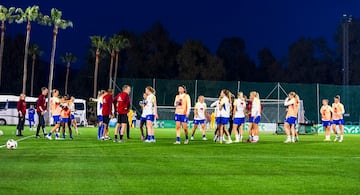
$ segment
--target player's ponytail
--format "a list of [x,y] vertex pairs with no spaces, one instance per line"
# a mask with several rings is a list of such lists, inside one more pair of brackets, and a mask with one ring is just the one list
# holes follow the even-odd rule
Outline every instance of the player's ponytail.
[[150,86],[148,86],[145,88],[151,92],[151,93],[155,95],[156,92],[154,88]]

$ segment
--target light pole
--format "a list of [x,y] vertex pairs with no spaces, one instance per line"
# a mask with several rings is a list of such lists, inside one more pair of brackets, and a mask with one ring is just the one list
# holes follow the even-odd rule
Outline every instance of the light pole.
[[[349,82],[349,28],[350,24],[352,21],[352,15],[343,14],[342,19],[343,39],[343,95],[342,95],[345,101],[344,103],[348,106],[346,107],[349,108],[348,88]],[[346,114],[346,116],[349,116],[349,114]]]

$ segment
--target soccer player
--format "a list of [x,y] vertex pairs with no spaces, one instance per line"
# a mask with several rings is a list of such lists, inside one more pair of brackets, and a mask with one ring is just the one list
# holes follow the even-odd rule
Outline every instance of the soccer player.
[[97,102],[97,111],[98,125],[97,123],[98,129],[98,140],[100,140],[102,138],[104,130],[103,120],[102,111],[102,99],[105,93],[105,91],[103,90],[99,91],[98,90],[98,95],[97,99],[94,98],[90,98],[90,102],[91,101]]
[[154,134],[153,123],[155,118],[158,119],[157,108],[157,103],[155,94],[155,90],[150,86],[148,86],[145,88],[145,92],[147,96],[146,103],[146,104],[143,111],[145,113],[146,117],[146,126],[148,133],[148,134],[147,138],[145,142],[149,143],[153,142],[157,142],[155,140]]
[[47,138],[50,140],[52,140],[52,134],[56,132],[55,137],[56,140],[60,140],[59,134],[55,131],[58,131],[60,127],[60,118],[61,110],[62,110],[60,106],[61,102],[59,98],[59,91],[56,89],[55,88],[52,92],[52,97],[50,100],[51,113],[52,115],[55,126],[54,126],[46,137]]
[[33,105],[30,105],[29,109],[28,110],[28,116],[30,131],[33,131],[33,127],[35,127],[35,116],[36,110],[35,110]]
[[220,105],[219,109],[220,113],[220,123],[219,128],[220,144],[222,144],[224,140],[223,133],[224,135],[224,131],[225,131],[229,138],[226,143],[229,144],[233,143],[232,142],[230,135],[227,131],[226,129],[226,125],[229,123],[231,104],[230,100],[231,96],[230,91],[223,89],[220,94]]
[[[295,92],[291,92],[287,95],[289,96],[285,99],[284,106],[287,106],[287,111],[286,118],[284,123],[284,127],[285,131],[287,137],[284,143],[290,143],[290,142],[294,143],[296,135],[295,128],[298,113],[299,105],[299,99],[296,93]],[[289,135],[291,134],[292,136]]]
[[193,125],[191,140],[194,140],[194,135],[198,126],[199,125],[200,125],[202,132],[202,138],[203,140],[207,140],[206,136],[205,121],[206,120],[205,116],[207,108],[207,106],[205,102],[204,101],[204,95],[203,97],[202,95],[198,97],[198,101],[195,105],[194,110],[194,127]]
[[[127,128],[128,122],[128,115],[127,115],[130,109],[130,97],[129,95],[131,91],[131,87],[128,85],[124,85],[122,88],[122,92],[121,92],[115,97],[115,101],[117,104],[117,111],[118,115],[117,118],[117,122],[114,133],[114,138],[115,136],[114,142],[123,142],[123,136],[124,132]],[[118,140],[119,128],[121,128],[120,132],[120,136]]]
[[71,115],[71,110],[69,109],[68,100],[69,102],[68,96],[64,96],[62,99],[62,104],[60,105],[61,109],[60,117],[61,117],[62,136],[63,139],[65,139],[65,129],[68,128],[69,136],[70,139],[73,139],[72,135],[71,124],[72,123],[69,123]]
[[[243,92],[239,92],[237,95],[237,99],[234,100],[233,107],[233,119],[234,117],[233,124],[233,131],[235,134],[235,142],[240,142],[242,141],[243,133],[243,126],[245,122],[245,114],[246,104],[246,100],[244,97]],[[240,127],[239,133],[238,131],[238,127]]]
[[25,94],[20,94],[19,100],[17,104],[18,118],[17,132],[16,136],[23,136],[22,133],[22,132],[24,129],[25,117],[26,113],[26,109]]
[[322,122],[325,133],[325,137],[324,141],[331,141],[330,136],[331,123],[332,123],[331,119],[332,113],[332,107],[328,105],[328,99],[323,99],[322,102],[322,106],[320,110],[320,111],[322,118]]
[[139,104],[142,110],[142,113],[140,119],[140,125],[141,139],[143,140],[147,139],[148,135],[147,129],[145,129],[146,131],[146,136],[144,136],[144,128],[143,130],[144,124],[146,127],[146,113],[144,113],[144,108],[146,104],[146,102],[147,96],[145,92],[143,95],[143,100],[139,102]]
[[[334,98],[334,102],[332,105],[333,114],[332,117],[333,120],[332,125],[333,131],[336,135],[334,142],[339,141],[339,142],[343,142],[344,132],[344,122],[343,115],[345,112],[344,106],[343,105],[340,101],[340,96],[338,95],[337,94]],[[339,126],[340,134],[340,140],[338,133],[336,129],[336,126]]]
[[220,113],[219,108],[220,102],[220,98],[214,102],[210,105],[210,107],[214,107],[214,114],[216,126],[216,128],[214,132],[214,139],[213,139],[215,143],[219,138],[219,135],[218,135],[220,123]]
[[252,102],[251,109],[251,115],[249,119],[250,124],[252,133],[253,134],[251,142],[253,143],[257,143],[259,140],[259,133],[258,124],[260,123],[261,117],[261,104],[260,100],[259,95],[257,92],[253,91],[250,94],[250,101]]
[[75,117],[75,97],[73,96],[71,96],[70,100],[68,102],[68,106],[71,112],[70,116],[69,127],[71,127],[71,124],[75,129],[75,131],[78,136],[79,134],[79,133],[76,120]]
[[186,89],[185,85],[182,85],[178,86],[178,95],[176,95],[174,103],[175,109],[175,117],[174,117],[176,124],[176,142],[173,144],[181,144],[180,139],[180,135],[181,133],[180,131],[181,125],[184,130],[185,135],[185,139],[184,144],[188,144],[189,140],[188,139],[188,128],[187,123],[191,108],[191,103],[190,96],[186,93]]
[[112,89],[108,89],[108,91],[103,95],[102,100],[102,114],[103,118],[104,130],[101,140],[111,140],[111,138],[109,136],[109,128],[108,128],[110,120],[110,117],[113,116],[113,96],[112,98],[113,91]]
[[45,124],[44,115],[46,111],[46,95],[48,94],[48,90],[46,87],[42,87],[41,89],[41,93],[38,98],[36,102],[36,110],[38,117],[38,123],[35,138],[40,138],[39,133],[41,127],[42,129],[44,137],[45,136],[47,135],[45,129]]

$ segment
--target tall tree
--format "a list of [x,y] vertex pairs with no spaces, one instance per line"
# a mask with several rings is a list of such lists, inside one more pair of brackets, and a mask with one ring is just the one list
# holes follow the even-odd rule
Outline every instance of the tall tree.
[[116,35],[115,41],[114,42],[114,46],[113,44],[116,56],[115,54],[115,67],[113,80],[114,82],[113,88],[115,92],[116,81],[118,72],[119,61],[120,51],[123,49],[130,47],[130,43],[129,40],[122,35]]
[[110,58],[109,75],[109,87],[107,88],[112,88],[112,81],[113,69],[115,54],[115,44],[118,42],[117,37],[116,35],[113,35],[105,45],[105,50],[110,54]]
[[[49,26],[53,26],[53,36],[52,47],[50,63],[49,79],[48,88],[50,92],[48,95],[48,101],[50,101],[52,88],[53,84],[54,67],[55,59],[55,55],[58,31],[60,27],[60,29],[65,29],[69,27],[73,27],[73,23],[71,21],[62,19],[62,12],[56,8],[52,8],[51,11],[51,15],[49,16],[45,15],[40,17],[40,22]],[[50,110],[49,104],[48,105],[48,114]]]
[[66,70],[65,87],[64,94],[68,94],[68,85],[69,75],[71,63],[73,63],[77,61],[77,57],[73,54],[70,52],[66,52],[65,55],[61,56],[61,59],[63,63],[66,63]]
[[223,60],[226,73],[226,80],[238,80],[253,81],[256,77],[255,72],[256,64],[250,60],[250,58],[246,52],[245,47],[245,42],[242,38],[236,37],[226,38],[222,40],[216,52],[217,56]]
[[209,80],[218,79],[222,79],[224,75],[224,68],[221,60],[215,57],[210,54],[208,49],[199,41],[188,40],[184,44],[182,48],[179,52],[177,56],[178,69],[179,75],[179,79],[184,79],[188,80],[193,79],[202,79]]
[[21,9],[19,8],[15,10],[17,11],[15,12],[20,13],[20,17],[15,21],[18,23],[22,23],[26,22],[27,23],[26,28],[26,36],[24,54],[24,59],[23,72],[23,76],[22,93],[26,93],[27,74],[28,58],[28,53],[30,40],[31,24],[32,22],[37,21],[38,21],[40,14],[39,6],[35,5],[33,6],[29,7],[24,11]]
[[258,74],[259,74],[257,79],[258,81],[267,82],[278,82],[282,81],[283,73],[282,67],[281,65],[276,59],[269,48],[264,48],[258,52],[259,65],[258,68]]
[[2,74],[3,56],[4,48],[5,38],[6,22],[11,23],[14,21],[17,16],[17,15],[13,14],[15,13],[16,9],[15,7],[11,7],[8,9],[2,5],[0,5],[0,15],[1,27],[1,31],[0,50],[0,86],[1,88],[2,80]]
[[100,56],[101,50],[104,50],[106,45],[106,37],[96,36],[92,36],[90,37],[92,45],[96,50],[95,57],[94,78],[93,85],[93,97],[96,97],[97,93],[97,87],[98,71]]
[[42,55],[43,53],[40,48],[39,45],[35,44],[34,44],[30,46],[29,51],[29,55],[32,59],[32,63],[31,76],[31,85],[30,96],[31,96],[35,95],[33,94],[34,90],[33,92],[34,86],[34,78],[35,66],[37,57]]

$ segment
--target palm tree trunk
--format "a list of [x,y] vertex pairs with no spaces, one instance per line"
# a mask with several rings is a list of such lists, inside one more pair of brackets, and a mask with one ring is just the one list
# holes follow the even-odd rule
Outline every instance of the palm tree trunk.
[[2,21],[1,28],[1,34],[0,49],[0,88],[2,83],[1,80],[2,82],[2,71],[3,57],[4,45],[5,29],[5,21]]
[[[48,87],[49,91],[48,96],[48,101],[49,103],[50,101],[52,90],[53,81],[54,71],[54,62],[55,58],[56,44],[58,31],[58,27],[56,26],[54,26],[53,33],[53,40],[52,47],[51,58],[50,65],[49,80]],[[49,124],[50,120],[50,104],[48,103],[47,106],[48,117],[47,124]]]
[[65,96],[67,94],[68,90],[68,82],[69,76],[70,62],[68,62],[66,67],[67,69],[66,73],[65,86]]
[[117,75],[118,69],[119,59],[119,55],[120,51],[116,51],[115,66],[113,81],[113,90],[115,94],[116,82]]
[[109,77],[109,89],[112,88],[112,74],[114,59],[115,55],[115,51],[113,50],[112,49],[111,56],[110,64]]
[[99,60],[100,54],[100,50],[98,47],[96,50],[96,56],[94,72],[94,76],[93,91],[94,89],[93,93],[93,97],[98,97],[96,96],[97,94],[97,82],[98,72]]
[[27,73],[28,56],[29,43],[30,41],[31,22],[29,21],[28,20],[27,26],[27,30],[25,44],[24,60],[23,75],[23,80],[22,93],[25,94],[26,94],[26,89]]
[[34,53],[32,56],[32,64],[31,79],[31,87],[30,96],[33,96],[33,92],[34,78],[34,69],[36,60],[36,56]]

